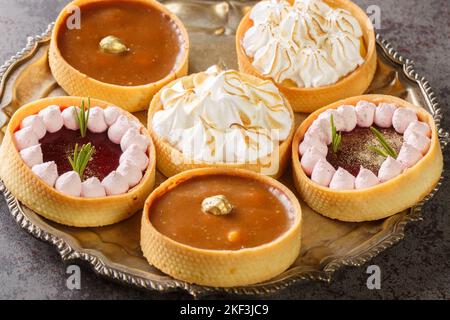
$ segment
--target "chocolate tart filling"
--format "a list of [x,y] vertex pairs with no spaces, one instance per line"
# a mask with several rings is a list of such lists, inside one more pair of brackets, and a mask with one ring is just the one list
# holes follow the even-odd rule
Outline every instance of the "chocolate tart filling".
[[[353,175],[357,177],[361,166],[377,174],[379,169],[385,158],[378,154],[370,150],[370,146],[381,147],[380,143],[369,128],[356,127],[355,129],[350,132],[342,132],[342,139],[338,152],[334,153],[330,144],[328,147],[327,161],[336,169],[342,167]],[[393,127],[387,128],[374,127],[382,133],[385,139],[394,150],[398,153],[403,143],[403,135],[397,133]]]

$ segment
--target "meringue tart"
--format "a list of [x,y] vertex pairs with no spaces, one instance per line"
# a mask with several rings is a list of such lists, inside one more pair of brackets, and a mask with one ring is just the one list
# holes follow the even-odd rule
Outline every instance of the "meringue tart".
[[154,94],[166,84],[179,77],[186,75],[188,68],[189,40],[187,32],[180,20],[155,0],[74,0],[63,9],[56,21],[50,44],[49,62],[52,73],[60,86],[70,95],[95,97],[115,104],[130,112],[146,110]]
[[232,70],[222,70],[214,66],[206,71],[191,75],[172,82],[161,90],[152,100],[148,114],[148,129],[155,142],[157,153],[157,165],[159,170],[168,177],[186,170],[203,167],[225,167],[247,169],[278,178],[283,172],[288,163],[290,155],[289,151],[294,131],[294,115],[289,103],[271,81],[264,80]]
[[312,112],[335,101],[364,93],[372,82],[376,69],[376,44],[373,26],[364,11],[351,1],[345,0],[300,0],[290,1],[264,0],[255,5],[242,19],[236,33],[236,44],[239,67],[240,71],[265,79],[272,79],[287,98],[295,112]]
[[247,170],[218,168],[203,168],[183,172],[167,180],[152,193],[145,203],[141,227],[141,248],[149,263],[162,271],[177,279],[201,285],[220,287],[230,287],[258,283],[272,278],[284,271],[295,261],[300,252],[302,215],[299,202],[289,189],[274,179]]
[[354,222],[382,219],[412,207],[430,193],[439,181],[443,168],[443,158],[437,130],[432,116],[423,109],[397,97],[382,95],[362,95],[338,101],[319,110],[309,116],[298,128],[293,141],[292,150],[295,184],[300,195],[311,208],[325,216],[335,219]]
[[0,150],[0,176],[7,188],[26,206],[49,220],[66,225],[80,227],[90,227],[107,225],[116,223],[127,218],[143,207],[145,199],[154,187],[156,160],[154,146],[146,129],[134,116],[120,108],[99,100],[76,97],[56,97],[43,99],[27,104],[16,111],[8,125]]

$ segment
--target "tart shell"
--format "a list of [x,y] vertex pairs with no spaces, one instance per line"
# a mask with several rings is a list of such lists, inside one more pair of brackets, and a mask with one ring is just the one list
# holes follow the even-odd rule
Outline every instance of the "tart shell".
[[[140,183],[125,194],[100,198],[85,198],[68,196],[49,186],[33,173],[31,169],[24,163],[14,143],[14,133],[20,126],[21,121],[27,116],[36,114],[41,110],[50,105],[68,106],[73,105],[81,105],[82,97],[55,97],[43,99],[27,104],[16,111],[8,125],[4,139],[0,148],[0,176],[7,188],[26,206],[49,220],[66,225],[78,227],[91,227],[108,225],[116,223],[129,217],[143,207],[146,198],[153,188],[155,180],[155,151],[153,143],[150,144],[148,151],[150,162]],[[91,98],[92,105],[104,108],[111,104]],[[122,114],[138,122],[137,118],[125,111],[121,110]],[[143,125],[140,131],[148,136],[147,131]]]
[[[434,189],[440,178],[443,168],[443,158],[436,127],[432,116],[423,109],[413,105],[406,101],[396,97],[384,95],[363,95],[342,100],[329,105],[311,114],[298,128],[293,140],[292,153],[295,185],[302,198],[312,209],[330,218],[344,221],[355,222],[377,220],[393,215],[409,208],[419,202]],[[430,126],[432,132],[430,148],[423,158],[413,166],[395,178],[367,189],[342,191],[333,190],[327,187],[323,187],[313,181],[306,175],[301,166],[298,147],[306,131],[320,114],[329,109],[335,109],[342,105],[355,105],[362,100],[368,101],[377,105],[382,102],[395,104],[400,107],[410,108],[416,112],[420,121],[425,122]]]
[[[223,163],[225,162],[210,163],[202,161],[194,160],[187,156],[175,148],[162,137],[159,136],[153,129],[152,120],[155,113],[163,109],[161,101],[161,91],[154,96],[148,112],[148,129],[155,144],[157,155],[157,166],[159,171],[163,173],[167,178],[187,170],[210,167],[217,168],[224,168],[245,169],[256,172],[265,174],[271,177],[276,178],[280,177],[285,170],[290,160],[290,146],[295,132],[294,117],[294,113],[289,103],[285,98],[285,102],[291,116],[292,122],[292,127],[288,137],[279,144],[279,158],[272,161],[267,166],[260,163]],[[250,81],[255,81],[254,77],[250,75],[240,74],[245,79],[246,77]],[[194,74],[183,78],[183,81],[189,82],[192,81]],[[175,81],[167,85],[169,86],[173,85]]]
[[49,53],[49,63],[51,71],[57,82],[69,95],[90,97],[94,97],[100,99],[111,102],[130,112],[146,110],[154,94],[158,92],[163,86],[172,81],[187,74],[188,70],[189,44],[189,39],[188,34],[184,26],[177,16],[171,13],[161,4],[153,0],[134,0],[153,7],[169,16],[171,20],[175,22],[180,31],[183,41],[183,55],[180,59],[176,68],[164,78],[156,82],[144,85],[134,86],[124,86],[106,83],[90,77],[82,73],[70,65],[63,57],[58,47],[57,39],[61,28],[64,24],[65,18],[69,15],[71,6],[82,6],[83,4],[102,1],[105,0],[75,0],[69,4],[62,10],[55,23],[55,26],[51,38]]
[[[368,88],[372,81],[376,71],[377,63],[376,43],[374,30],[369,18],[363,10],[351,1],[345,0],[323,0],[332,7],[338,7],[349,11],[358,21],[362,28],[364,43],[367,51],[364,63],[351,73],[344,77],[334,84],[330,85],[312,88],[301,88],[294,86],[286,86],[276,83],[282,93],[286,96],[295,112],[302,112],[309,113],[318,109],[335,101],[349,97],[363,94]],[[247,30],[253,26],[253,22],[250,18],[250,12],[248,12],[241,21],[236,32],[236,47],[239,67],[240,71],[256,76],[263,79],[272,79],[264,75],[252,65],[252,59],[247,56],[242,45],[242,40]]]
[[[302,219],[300,204],[292,192],[286,187],[275,180],[265,176],[245,170],[233,169],[203,168],[184,172],[167,180],[150,195],[145,204],[142,218],[141,231],[141,247],[144,254],[150,264],[173,277],[187,282],[202,285],[218,287],[230,287],[257,283],[274,277],[288,268],[297,258],[300,252]],[[157,198],[181,183],[193,177],[216,174],[227,174],[255,179],[279,189],[289,198],[295,213],[295,218],[290,229],[274,241],[257,247],[238,250],[209,250],[196,248],[177,242],[158,232],[150,222],[151,206]]]

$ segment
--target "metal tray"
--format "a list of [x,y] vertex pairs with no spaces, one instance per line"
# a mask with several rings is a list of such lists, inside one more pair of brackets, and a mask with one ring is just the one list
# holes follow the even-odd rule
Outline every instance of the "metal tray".
[[[48,221],[21,204],[5,187],[0,181],[0,189],[4,194],[11,214],[21,227],[36,237],[54,245],[64,261],[82,260],[90,264],[97,274],[129,285],[164,292],[182,289],[195,296],[221,292],[240,294],[261,294],[272,293],[295,282],[311,280],[331,281],[333,273],[343,266],[360,266],[404,237],[404,227],[408,222],[422,220],[421,211],[423,203],[429,200],[437,190],[439,186],[422,202],[410,209],[383,220],[363,223],[346,223],[328,219],[314,212],[302,202],[304,220],[302,242],[302,251],[296,262],[285,272],[273,279],[256,285],[231,288],[213,288],[194,285],[173,279],[150,266],[142,256],[139,244],[140,212],[127,220],[115,225],[98,228],[71,228]],[[191,46],[190,72],[202,71],[212,64],[222,64],[231,68],[236,68],[234,33],[241,17],[255,1],[162,1],[183,20],[190,34]],[[12,114],[22,105],[33,100],[48,96],[67,95],[58,86],[50,72],[47,60],[49,37],[53,24],[42,35],[29,38],[27,46],[8,61],[0,69],[0,128],[4,128]],[[442,115],[433,92],[427,81],[415,72],[413,62],[400,56],[389,43],[377,35],[378,70],[369,92],[395,95],[421,106],[432,114],[437,124],[442,148],[449,142],[449,136],[440,126]],[[290,169],[280,180],[294,190]],[[142,120],[146,120],[146,112],[137,113]],[[296,114],[298,124],[306,115]],[[157,173],[157,182],[162,182],[165,178]],[[0,142],[4,136],[0,130]]]

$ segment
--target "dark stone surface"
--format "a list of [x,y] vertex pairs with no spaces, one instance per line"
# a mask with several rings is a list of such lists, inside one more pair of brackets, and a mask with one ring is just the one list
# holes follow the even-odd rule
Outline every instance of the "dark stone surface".
[[[444,182],[439,193],[423,208],[424,221],[407,226],[406,238],[393,248],[387,250],[369,263],[380,266],[382,274],[382,290],[368,290],[366,286],[366,266],[359,268],[346,268],[336,273],[332,285],[312,282],[294,285],[268,298],[279,299],[351,299],[450,299],[450,200],[448,196],[450,188],[449,177],[450,170],[446,170]],[[72,291],[66,288],[66,267],[54,249],[47,244],[37,240],[20,229],[8,213],[4,200],[0,196],[0,298],[7,299],[172,299],[189,298],[184,294],[175,293],[165,295],[141,291],[125,287],[97,277],[90,269],[82,267],[82,289]],[[381,7],[381,33],[405,56],[416,61],[418,71],[429,80],[445,112],[450,110],[450,86],[448,78],[450,71],[449,53],[450,49],[450,2],[446,0],[360,0],[355,1],[364,8],[375,3]],[[67,1],[57,0],[0,0],[0,61],[4,61],[26,45],[26,37],[41,33]],[[445,113],[443,128],[450,129],[450,117]],[[449,166],[449,153],[447,148],[444,162]],[[212,298],[230,298],[221,295]]]

